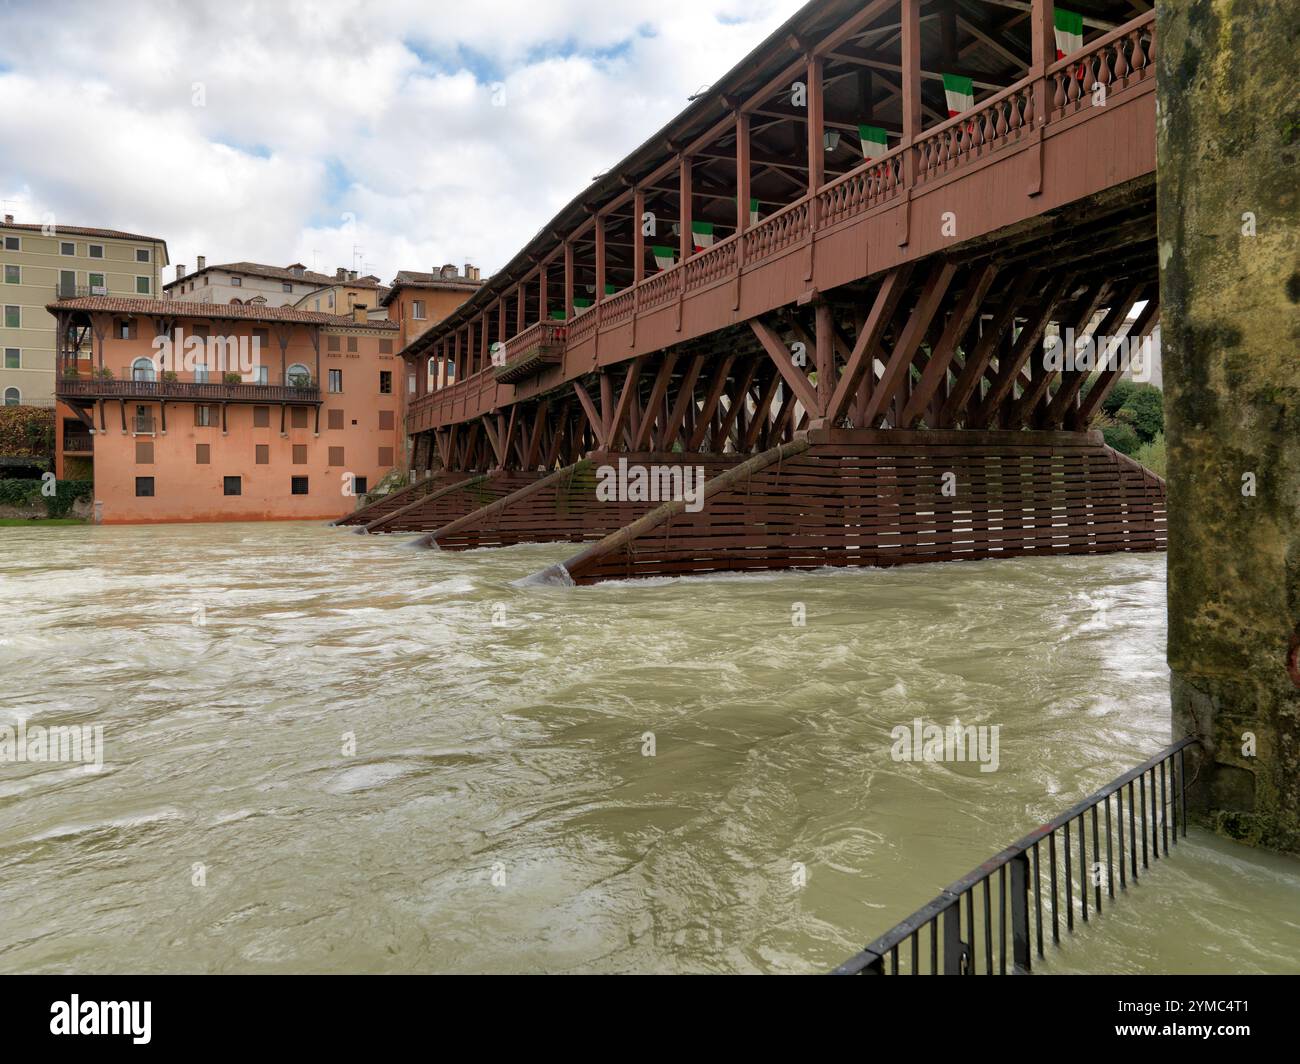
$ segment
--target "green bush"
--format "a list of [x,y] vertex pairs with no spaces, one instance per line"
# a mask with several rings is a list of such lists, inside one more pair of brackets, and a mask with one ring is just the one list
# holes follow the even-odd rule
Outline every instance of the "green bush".
[[1103,427],[1102,432],[1105,443],[1113,449],[1130,456],[1134,456],[1141,445],[1137,432],[1130,425],[1121,423]]
[[1151,441],[1141,445],[1134,456],[1139,462],[1153,472],[1163,478],[1167,477],[1167,465],[1166,442],[1163,433],[1156,435]]
[[48,518],[66,518],[77,499],[93,498],[93,482],[62,480],[55,482],[56,490],[54,495],[46,496],[42,494],[43,481],[39,479],[1,479],[0,484],[0,505],[12,506],[20,508],[32,507],[43,501]]
[[1132,423],[1140,439],[1147,444],[1163,433],[1164,424],[1163,405],[1163,396],[1160,390],[1149,384],[1138,385],[1138,387],[1121,409],[1132,413]]

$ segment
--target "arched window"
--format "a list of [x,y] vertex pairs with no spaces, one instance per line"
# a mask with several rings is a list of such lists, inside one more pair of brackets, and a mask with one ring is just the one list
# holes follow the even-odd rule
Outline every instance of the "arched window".
[[309,369],[304,365],[299,362],[290,366],[286,372],[286,384],[293,386],[305,386],[310,384],[311,380],[311,374]]
[[232,298],[230,301],[230,305],[243,305],[243,301],[238,298]]
[[4,406],[13,406],[20,405],[21,401],[21,394],[18,388],[14,387],[4,389]]
[[151,359],[143,357],[135,359],[132,365],[132,380],[139,381],[151,382],[155,380],[155,368]]

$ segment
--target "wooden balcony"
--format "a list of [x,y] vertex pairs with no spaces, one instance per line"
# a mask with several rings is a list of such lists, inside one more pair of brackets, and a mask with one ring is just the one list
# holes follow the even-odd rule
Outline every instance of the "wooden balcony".
[[513,383],[537,375],[544,367],[561,364],[563,358],[567,328],[564,322],[546,321],[534,324],[512,339],[501,350],[502,363],[492,367],[492,374],[496,381],[503,383]]
[[59,400],[89,402],[111,399],[123,400],[266,405],[321,405],[323,401],[321,390],[315,384],[308,386],[239,383],[233,384],[206,382],[134,379],[127,369],[120,377],[106,378],[92,376],[60,377],[56,384],[56,395]]
[[[493,367],[411,402],[406,428],[413,434],[467,421],[559,389],[589,373],[737,325],[805,299],[1010,229],[1038,216],[1053,214],[1067,222],[1072,207],[1155,173],[1155,12],[1147,12],[1033,74],[779,209],[752,226],[597,302],[568,322],[560,355]],[[510,349],[548,323],[540,323],[506,343]],[[1105,102],[1096,104],[1098,85]]]

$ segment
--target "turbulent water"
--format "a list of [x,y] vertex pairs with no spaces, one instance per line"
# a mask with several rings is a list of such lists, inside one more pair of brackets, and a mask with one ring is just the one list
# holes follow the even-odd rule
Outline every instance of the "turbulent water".
[[[589,589],[513,588],[512,581],[570,554],[568,545],[451,554],[406,550],[400,541],[308,525],[0,529],[0,725],[103,725],[104,765],[97,773],[65,764],[0,764],[0,971],[374,972],[483,971],[817,972],[835,965],[985,858],[1169,742],[1162,555],[1108,556],[612,584]],[[1226,844],[1197,831],[1112,910],[1049,955],[1049,971],[1259,971],[1300,969],[1300,863]],[[999,767],[893,761],[891,729],[914,721],[999,726]]]

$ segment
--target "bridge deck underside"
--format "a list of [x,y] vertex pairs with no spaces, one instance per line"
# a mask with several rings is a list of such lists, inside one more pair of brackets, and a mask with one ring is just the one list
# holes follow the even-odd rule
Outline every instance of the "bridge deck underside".
[[835,566],[875,566],[1002,557],[1160,550],[1165,546],[1165,493],[1163,481],[1086,433],[984,433],[964,444],[926,440],[918,434],[840,430],[813,434],[805,452],[776,459],[710,496],[701,512],[687,513],[679,506],[665,506],[641,520],[637,533],[610,536],[567,561],[560,579],[582,584],[625,578]]

